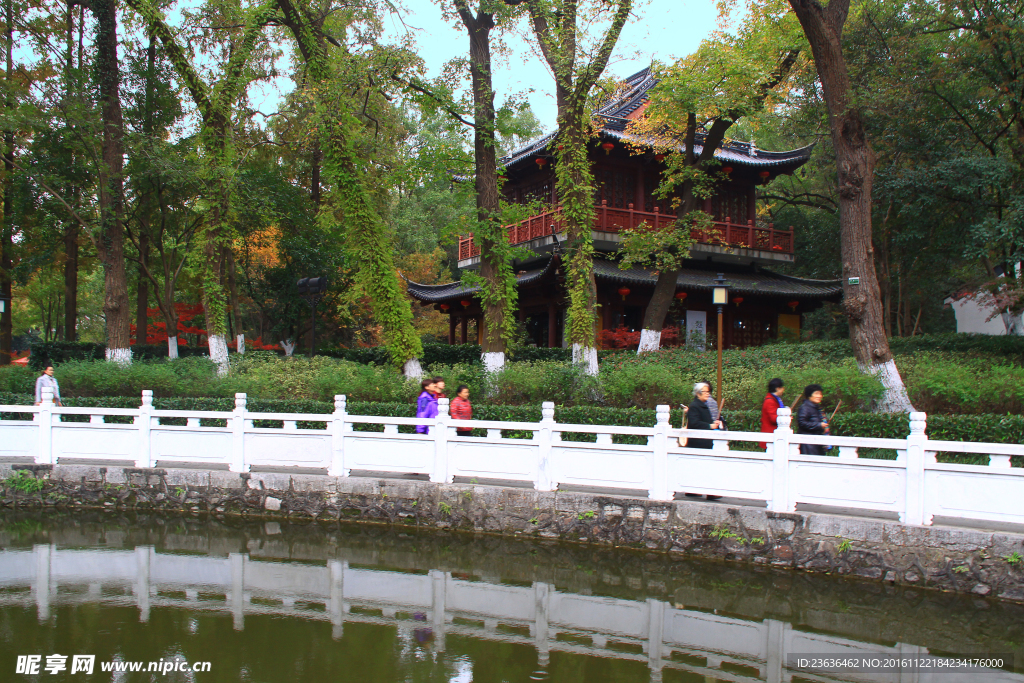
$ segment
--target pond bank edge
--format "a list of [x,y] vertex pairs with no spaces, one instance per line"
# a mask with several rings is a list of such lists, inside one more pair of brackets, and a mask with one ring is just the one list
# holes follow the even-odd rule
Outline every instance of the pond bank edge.
[[611,546],[860,578],[1024,602],[1024,534],[939,526],[906,526],[895,521],[810,512],[774,513],[761,508],[706,503],[701,500],[652,501],[645,498],[566,491],[542,492],[529,489],[468,483],[440,484],[419,480],[276,473],[237,473],[215,470],[79,465],[0,464],[0,507],[13,508],[109,509],[327,521],[368,521],[422,529],[449,529]]

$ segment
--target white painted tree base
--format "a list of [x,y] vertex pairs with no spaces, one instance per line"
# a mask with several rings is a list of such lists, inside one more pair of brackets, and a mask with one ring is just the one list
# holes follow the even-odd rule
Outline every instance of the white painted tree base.
[[209,352],[211,360],[217,365],[217,374],[224,377],[229,371],[228,351],[225,335],[209,335],[208,339],[209,343]]
[[906,389],[894,360],[881,364],[872,365],[867,368],[868,373],[878,378],[885,390],[883,397],[878,407],[878,412],[887,413],[908,413],[914,411]]
[[128,348],[107,348],[105,352],[105,357],[108,362],[113,362],[124,366],[131,365],[132,361],[132,351],[130,347]]
[[167,341],[168,347],[168,359],[175,359],[179,358],[177,336],[169,336]]
[[423,374],[422,366],[417,358],[411,358],[404,364],[403,371],[404,376],[408,379],[418,379],[422,378]]
[[283,340],[279,342],[285,352],[285,357],[292,357],[297,344],[289,340]]
[[577,365],[582,365],[584,370],[585,374],[592,376],[598,376],[598,362],[597,349],[594,347],[583,347],[578,344],[573,344],[573,363]]
[[244,334],[237,334],[236,337],[237,353],[244,356],[245,350],[245,339]]
[[494,373],[503,369],[505,362],[505,356],[504,352],[484,352],[481,357],[484,367],[485,373]]
[[660,349],[661,331],[659,330],[642,329],[637,352],[638,355],[645,353],[658,351]]

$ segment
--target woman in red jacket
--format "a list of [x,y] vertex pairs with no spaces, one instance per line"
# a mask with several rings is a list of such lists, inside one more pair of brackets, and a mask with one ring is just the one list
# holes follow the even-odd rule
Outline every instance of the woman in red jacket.
[[[782,379],[778,378],[773,378],[768,382],[767,394],[762,405],[761,418],[761,432],[769,433],[774,432],[777,427],[777,412],[779,408],[785,407],[781,397],[784,393],[784,384]],[[766,450],[766,443],[761,442],[760,447]]]

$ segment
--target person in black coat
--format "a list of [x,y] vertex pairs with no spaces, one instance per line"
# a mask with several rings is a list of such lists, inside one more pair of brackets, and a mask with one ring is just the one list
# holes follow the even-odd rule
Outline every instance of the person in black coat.
[[[687,419],[689,429],[715,430],[719,428],[720,422],[713,417],[706,400],[710,397],[710,389],[707,383],[697,383],[694,387],[694,398],[688,408]],[[712,440],[690,438],[687,443],[687,447],[703,449],[712,449]]]
[[[820,406],[823,399],[823,391],[821,386],[817,384],[807,385],[804,391],[804,400],[799,409],[797,419],[797,434],[823,435],[829,432],[828,423]],[[812,444],[800,444],[800,450],[801,454],[818,455],[825,455],[826,447],[822,445]]]

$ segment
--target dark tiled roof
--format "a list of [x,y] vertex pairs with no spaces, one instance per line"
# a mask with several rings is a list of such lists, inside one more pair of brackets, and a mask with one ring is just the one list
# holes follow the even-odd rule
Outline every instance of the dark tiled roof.
[[[730,272],[723,266],[707,267],[695,264],[682,269],[676,283],[679,289],[691,291],[710,291],[714,286],[712,280],[722,271],[730,284],[730,291],[734,293],[787,297],[800,297],[818,299],[838,299],[843,295],[840,281],[806,279],[774,273],[766,270]],[[437,285],[421,285],[407,280],[409,294],[423,303],[440,303],[476,295],[480,287],[468,287],[459,282]],[[652,271],[642,268],[620,269],[616,263],[600,258],[594,260],[595,277],[601,280],[653,287],[658,280]],[[554,259],[549,258],[543,266],[522,273],[517,276],[517,284],[521,286],[539,281],[553,267]]]
[[[602,137],[643,143],[642,139],[626,132],[628,117],[636,112],[647,99],[647,92],[658,82],[647,67],[626,79],[623,94],[595,110],[595,116],[604,120],[601,132]],[[788,151],[776,152],[757,149],[753,143],[737,141],[727,141],[721,145],[715,156],[722,161],[752,167],[768,167],[789,166],[795,169],[809,159],[814,145]],[[499,168],[506,168],[536,156],[545,150],[557,135],[556,131],[526,145],[497,160]],[[699,155],[703,150],[704,135],[698,133],[694,152]],[[684,151],[685,146],[680,145],[677,151]]]
[[[418,300],[425,303],[438,303],[456,300],[477,294],[480,290],[480,286],[467,286],[459,282],[455,282],[438,285],[425,285],[413,282],[405,278],[408,286],[408,293]],[[523,272],[517,275],[517,285],[521,286],[533,283],[542,278],[553,266],[554,259],[549,257],[546,263],[541,267]]]
[[[677,283],[678,288],[691,291],[710,291],[714,286],[712,281],[718,272],[723,272],[729,283],[731,292],[772,296],[795,296],[822,299],[842,296],[842,287],[840,281],[813,280],[778,274],[762,269],[754,271],[729,272],[723,267],[712,268],[688,267],[681,270]],[[639,268],[621,270],[616,263],[601,259],[594,259],[595,276],[599,279],[638,285],[655,286],[658,277],[650,270]]]

